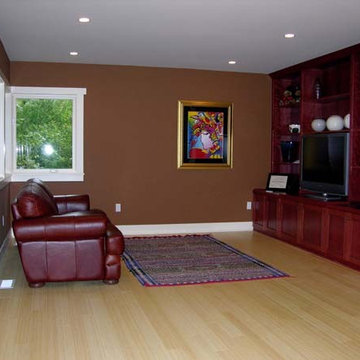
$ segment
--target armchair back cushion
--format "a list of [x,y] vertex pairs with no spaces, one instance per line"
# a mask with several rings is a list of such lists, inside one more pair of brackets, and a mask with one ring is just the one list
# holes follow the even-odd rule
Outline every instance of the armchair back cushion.
[[32,178],[28,180],[27,179],[27,183],[36,184],[40,186],[47,194],[50,198],[54,200],[54,196],[48,186],[41,180],[37,178]]
[[85,194],[81,194],[83,195],[55,195],[54,198],[58,211],[59,214],[65,214],[69,212],[82,211],[86,211],[90,209],[90,202],[89,195]]

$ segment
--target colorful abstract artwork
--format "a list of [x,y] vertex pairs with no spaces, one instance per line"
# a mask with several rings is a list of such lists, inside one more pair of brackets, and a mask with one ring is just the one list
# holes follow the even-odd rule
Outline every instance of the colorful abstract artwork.
[[188,133],[187,136],[188,143],[187,150],[188,152],[187,157],[190,159],[216,159],[214,158],[222,159],[224,155],[223,128],[224,128],[224,112],[194,111],[188,111],[187,128]]
[[178,151],[178,168],[194,168],[231,167],[231,124],[232,104],[189,101],[179,101],[179,128]]

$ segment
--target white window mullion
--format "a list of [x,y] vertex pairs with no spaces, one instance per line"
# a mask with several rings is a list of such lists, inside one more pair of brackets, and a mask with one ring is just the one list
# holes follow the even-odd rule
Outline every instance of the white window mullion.
[[13,150],[14,152],[13,146],[12,135],[15,123],[12,114],[12,102],[10,88],[7,86],[5,94],[5,172],[6,176],[11,176],[13,167],[12,165],[13,155]]
[[4,80],[3,80],[0,75],[0,179],[3,179],[5,176],[5,84]]
[[[76,121],[76,123],[73,127],[73,135],[76,139],[75,143],[73,147],[77,155],[74,160],[75,171],[79,173],[83,172],[84,152],[84,128],[83,121]],[[78,95],[76,103],[74,105],[74,109],[76,113],[76,119],[83,117],[84,101],[84,97]]]

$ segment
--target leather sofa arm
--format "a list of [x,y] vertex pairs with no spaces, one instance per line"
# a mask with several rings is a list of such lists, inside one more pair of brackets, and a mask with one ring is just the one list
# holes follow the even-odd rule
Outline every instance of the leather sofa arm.
[[123,253],[124,249],[124,239],[123,235],[119,229],[114,225],[112,223],[108,223],[106,233],[107,237],[106,238],[106,252],[107,254],[116,255],[120,255]]
[[13,226],[15,237],[18,242],[47,241],[68,241],[92,239],[101,237],[105,237],[108,220],[106,216],[100,213],[78,212],[74,212],[67,215],[58,215],[33,219],[21,219],[13,222]]
[[83,195],[55,195],[54,197],[58,210],[59,215],[64,214],[71,212],[80,211],[85,211],[90,209],[90,202],[89,195],[85,194]]

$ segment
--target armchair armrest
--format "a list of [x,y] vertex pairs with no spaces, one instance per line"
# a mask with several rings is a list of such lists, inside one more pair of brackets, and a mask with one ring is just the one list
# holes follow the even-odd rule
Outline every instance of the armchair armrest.
[[68,241],[92,239],[106,236],[107,217],[103,214],[99,213],[91,213],[75,212],[68,215],[57,215],[33,219],[22,219],[14,221],[13,226],[16,239],[19,242],[24,242],[39,241]]
[[124,249],[124,240],[123,235],[119,229],[116,226],[109,222],[107,225],[106,236],[106,250],[107,254],[114,255],[120,255],[123,253]]
[[85,194],[86,195],[55,195],[54,197],[58,210],[59,215],[64,214],[71,212],[82,211],[86,211],[90,209],[90,202],[89,195]]

